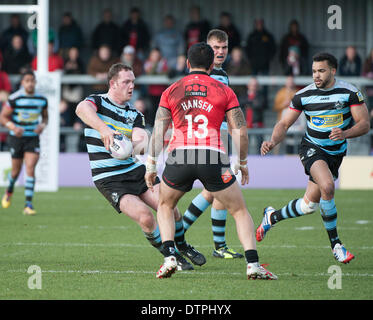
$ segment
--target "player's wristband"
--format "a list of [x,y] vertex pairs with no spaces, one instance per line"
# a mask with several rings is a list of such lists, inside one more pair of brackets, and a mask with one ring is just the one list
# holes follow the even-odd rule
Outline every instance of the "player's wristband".
[[242,167],[245,167],[247,164],[247,158],[242,160],[240,159],[239,163],[241,168]]
[[6,122],[5,127],[6,127],[11,130],[10,126],[15,124],[13,122],[9,120],[10,121]]
[[151,161],[157,162],[158,157],[157,156],[155,157],[148,155],[148,159],[153,160]]
[[146,172],[151,173],[156,173],[157,171],[156,167],[156,163],[154,164],[147,162],[146,165]]

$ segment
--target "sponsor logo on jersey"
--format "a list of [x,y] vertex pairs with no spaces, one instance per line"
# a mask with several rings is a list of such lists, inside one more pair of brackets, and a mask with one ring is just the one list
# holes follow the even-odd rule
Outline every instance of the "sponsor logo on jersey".
[[190,84],[185,87],[185,95],[186,97],[191,96],[197,96],[206,97],[207,95],[207,86],[198,84]]
[[338,126],[343,124],[343,115],[341,112],[340,114],[330,115],[325,115],[311,116],[310,121],[312,125],[318,128],[325,128]]
[[119,127],[110,123],[106,122],[105,122],[107,126],[113,130],[117,131],[125,135],[130,139],[131,139],[132,134],[132,130],[127,128]]
[[20,121],[27,122],[32,122],[38,119],[39,118],[39,114],[35,113],[21,112],[19,112],[18,115]]
[[362,94],[359,90],[356,94],[358,98],[359,102],[360,102],[364,100],[364,99]]

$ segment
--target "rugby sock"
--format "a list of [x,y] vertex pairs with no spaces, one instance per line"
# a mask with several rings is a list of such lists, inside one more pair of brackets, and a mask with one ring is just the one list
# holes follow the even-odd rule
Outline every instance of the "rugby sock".
[[175,237],[174,239],[177,247],[180,248],[181,248],[186,245],[185,237],[184,234],[184,230],[183,219],[178,220],[180,221],[175,221]]
[[8,185],[7,192],[9,193],[13,193],[14,189],[15,182],[17,181],[18,176],[14,178],[12,178],[11,174],[9,171],[8,178],[9,183]]
[[337,210],[335,204],[334,198],[330,200],[325,200],[321,198],[320,201],[320,210],[324,226],[328,234],[330,242],[331,242],[331,247],[334,248],[335,244],[340,243],[341,243],[338,236],[337,231]]
[[146,238],[150,243],[151,245],[160,251],[161,251],[162,242],[158,225],[157,225],[156,229],[152,232],[143,232]]
[[302,199],[294,199],[296,200],[291,200],[288,204],[281,209],[275,211],[270,218],[272,226],[273,225],[280,221],[285,219],[298,217],[306,214],[302,212],[301,207],[301,203]]
[[210,204],[203,196],[201,193],[195,197],[184,214],[183,219],[185,233],[189,228],[198,218],[208,207]]
[[32,199],[34,194],[35,180],[35,178],[34,177],[26,176],[25,187],[25,188],[26,206],[32,203]]
[[213,239],[215,246],[216,250],[222,247],[226,246],[225,236],[226,222],[227,214],[227,210],[218,210],[212,207],[211,210],[212,229],[213,235]]
[[259,261],[258,254],[257,255],[257,250],[246,250],[245,253],[245,258],[247,263],[254,263]]

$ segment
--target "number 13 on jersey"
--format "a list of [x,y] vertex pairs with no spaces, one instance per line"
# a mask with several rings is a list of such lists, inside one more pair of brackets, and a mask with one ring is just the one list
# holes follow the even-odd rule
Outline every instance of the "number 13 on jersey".
[[[207,137],[208,133],[208,127],[207,129],[208,123],[208,118],[204,115],[200,114],[194,117],[194,119],[193,120],[193,115],[188,114],[190,115],[185,115],[185,119],[188,121],[187,138],[189,139],[193,138],[193,134],[196,138],[201,139],[203,139]],[[198,128],[197,130],[193,130],[194,126],[193,127],[193,122],[198,124]]]

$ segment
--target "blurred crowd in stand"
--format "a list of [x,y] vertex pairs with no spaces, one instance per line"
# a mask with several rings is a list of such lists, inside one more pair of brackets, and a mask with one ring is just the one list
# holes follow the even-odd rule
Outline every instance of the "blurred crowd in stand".
[[[49,71],[61,70],[64,74],[88,74],[100,80],[106,79],[108,69],[113,63],[122,62],[132,67],[136,77],[143,75],[165,75],[172,79],[186,74],[186,53],[189,47],[197,42],[206,40],[207,33],[213,28],[224,30],[229,36],[229,55],[223,66],[229,76],[251,76],[247,84],[231,86],[238,97],[245,115],[248,128],[266,128],[266,115],[271,112],[275,113],[274,121],[279,119],[286,110],[292,97],[299,88],[294,85],[294,77],[311,74],[308,39],[301,33],[301,27],[296,19],[289,22],[287,31],[278,44],[262,18],[255,19],[252,29],[245,38],[240,31],[229,12],[221,12],[218,25],[211,25],[209,21],[202,17],[200,7],[192,6],[189,12],[189,20],[184,29],[180,30],[173,15],[167,13],[163,18],[163,26],[161,30],[152,32],[138,7],[132,7],[127,18],[121,25],[114,22],[111,8],[102,11],[102,20],[96,25],[89,38],[85,38],[77,20],[70,12],[64,12],[58,30],[50,28],[48,36]],[[18,89],[18,84],[11,85],[8,74],[17,74],[28,68],[37,69],[36,47],[37,39],[37,29],[28,32],[21,22],[20,15],[11,14],[8,28],[0,32],[0,107],[10,93]],[[63,84],[60,110],[62,127],[71,127],[80,132],[83,125],[75,115],[75,105],[87,95],[94,93],[104,93],[107,89],[107,84],[94,84],[90,87],[74,84]],[[155,83],[137,86],[132,99],[133,104],[145,115],[147,127],[151,130],[161,94],[167,86]],[[373,49],[365,59],[361,58],[354,46],[348,46],[339,61],[338,74],[342,76],[361,76],[373,79]],[[271,62],[277,58],[282,70],[279,75],[287,75],[286,84],[270,97],[267,86],[261,86],[255,76],[271,74]],[[368,106],[373,117],[373,86],[368,86],[365,91]],[[297,153],[294,139],[288,138],[286,146],[286,153]],[[6,133],[0,133],[0,150],[6,149],[5,141]],[[300,131],[305,130],[305,122],[302,118],[294,128]],[[90,54],[86,60],[81,57],[82,49],[88,47]],[[66,136],[61,136],[61,152],[66,150]],[[257,152],[263,138],[259,134],[255,140]],[[79,143],[78,151],[84,151],[84,143]]]

